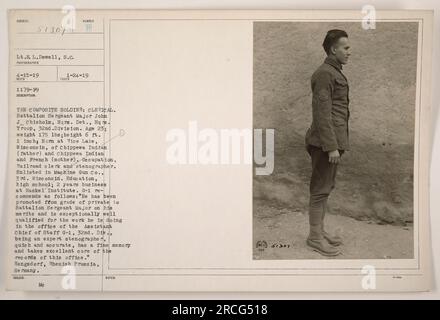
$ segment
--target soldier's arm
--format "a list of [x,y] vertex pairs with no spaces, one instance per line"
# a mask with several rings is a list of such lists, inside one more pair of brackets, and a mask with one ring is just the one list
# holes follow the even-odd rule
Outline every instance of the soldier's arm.
[[333,85],[331,73],[323,72],[316,75],[313,86],[313,94],[312,109],[313,119],[317,126],[323,151],[333,151],[338,149],[338,145],[333,125],[331,112],[332,108],[332,94],[334,85]]

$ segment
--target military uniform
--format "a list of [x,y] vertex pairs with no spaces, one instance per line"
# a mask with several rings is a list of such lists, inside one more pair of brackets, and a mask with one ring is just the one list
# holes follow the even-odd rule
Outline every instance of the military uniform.
[[348,121],[350,116],[349,107],[349,91],[348,80],[342,72],[342,65],[335,59],[327,57],[322,65],[313,74],[311,80],[311,88],[313,93],[312,106],[312,112],[313,118],[311,127],[307,130],[306,137],[306,145],[313,145],[318,147],[322,147],[322,151],[345,150],[349,150],[349,134]]
[[312,123],[305,136],[305,141],[306,149],[310,156],[312,161],[312,174],[310,183],[309,219],[311,231],[308,239],[323,239],[323,231],[316,231],[324,229],[324,218],[327,201],[331,191],[334,189],[336,173],[338,165],[329,162],[329,151],[339,150],[341,156],[347,150],[349,150],[349,134],[348,121],[350,116],[349,107],[349,88],[347,79],[342,72],[342,66],[336,59],[329,56],[325,60],[323,64],[313,73],[311,80],[311,87],[313,95],[312,102]]

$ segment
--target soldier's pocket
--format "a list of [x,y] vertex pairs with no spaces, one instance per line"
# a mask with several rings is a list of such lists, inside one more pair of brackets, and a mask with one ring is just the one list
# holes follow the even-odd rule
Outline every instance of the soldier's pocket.
[[343,120],[341,120],[337,119],[339,120],[333,120],[334,129],[338,135],[345,133],[346,129],[347,129],[347,125],[345,121]]
[[334,95],[336,99],[342,99],[347,95],[348,91],[348,82],[344,80],[340,79],[336,79],[335,82],[336,82]]
[[336,82],[338,86],[342,86],[343,87],[348,86],[348,82],[346,80],[340,79],[335,79],[335,83]]
[[346,126],[346,121],[345,121],[342,119],[333,119],[333,125],[336,127],[341,127]]

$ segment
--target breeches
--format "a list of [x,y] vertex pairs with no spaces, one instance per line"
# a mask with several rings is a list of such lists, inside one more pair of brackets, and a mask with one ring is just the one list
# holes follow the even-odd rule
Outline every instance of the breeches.
[[[331,192],[335,187],[335,181],[338,164],[330,163],[328,153],[323,151],[322,148],[311,145],[307,145],[306,148],[312,160],[312,173],[310,182],[309,219],[310,225],[320,225],[324,218],[328,198]],[[339,149],[340,154],[342,155],[344,151]]]

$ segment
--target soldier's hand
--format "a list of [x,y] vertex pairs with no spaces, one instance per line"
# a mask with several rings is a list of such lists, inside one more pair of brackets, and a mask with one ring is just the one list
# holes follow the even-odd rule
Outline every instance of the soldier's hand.
[[328,152],[329,158],[329,162],[332,163],[336,164],[340,162],[340,155],[338,150],[333,150],[335,151],[330,151]]

